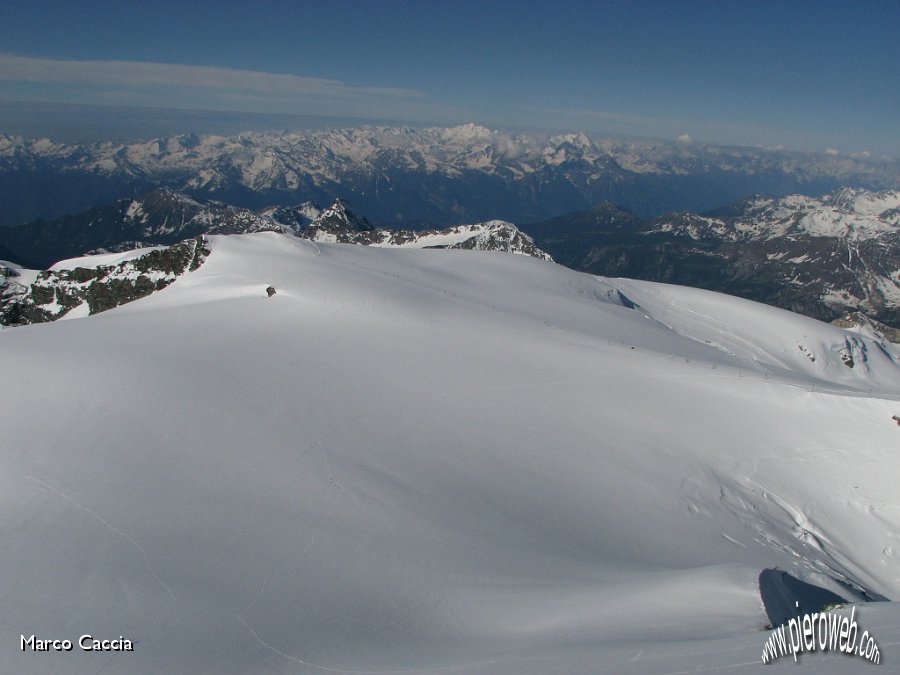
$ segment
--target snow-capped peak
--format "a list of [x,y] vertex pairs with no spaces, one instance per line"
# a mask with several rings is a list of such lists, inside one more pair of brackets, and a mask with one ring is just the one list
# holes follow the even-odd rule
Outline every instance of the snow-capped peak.
[[310,224],[310,228],[325,233],[334,235],[347,232],[368,232],[375,228],[363,217],[357,216],[343,199],[336,199],[332,205],[322,211]]

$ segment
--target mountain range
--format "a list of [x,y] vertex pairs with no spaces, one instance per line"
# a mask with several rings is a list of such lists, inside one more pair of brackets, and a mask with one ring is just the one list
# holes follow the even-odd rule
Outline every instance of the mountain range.
[[[275,207],[257,213],[217,202],[204,203],[161,187],[134,200],[125,200],[51,222],[41,221],[0,231],[25,256],[20,256],[5,248],[10,258],[0,261],[0,325],[21,325],[55,320],[63,317],[94,314],[146,296],[169,285],[180,275],[195,269],[205,261],[205,240],[208,235],[234,235],[268,231],[284,233],[313,242],[331,242],[385,248],[419,248],[500,251],[553,260],[510,222],[492,221],[429,231],[389,230],[375,227],[339,199],[325,210],[310,202],[294,207]],[[37,265],[18,264],[26,260],[37,260]]]
[[43,269],[59,261],[89,253],[120,252],[142,246],[170,245],[199,235],[284,231],[307,239],[383,247],[454,248],[509,251],[557,261],[574,269],[610,277],[628,277],[708,288],[771,304],[830,322],[860,310],[887,329],[900,326],[900,190],[874,191],[844,188],[817,198],[794,194],[780,199],[754,197],[708,214],[674,213],[647,220],[612,204],[518,227],[506,221],[490,221],[435,230],[404,230],[375,226],[341,198],[325,209],[311,202],[293,206],[270,207],[256,212],[220,202],[199,200],[161,187],[146,194],[51,221],[39,220],[18,227],[0,228],[0,243],[6,259],[25,267]]
[[480,250],[502,250],[548,258],[547,254],[538,250],[530,239],[510,223],[498,220],[457,226],[440,230],[400,230],[375,227],[365,217],[357,216],[345,201],[339,199],[325,209],[311,202],[289,207],[270,207],[257,212],[216,201],[201,201],[165,188],[158,188],[134,199],[126,199],[49,221],[40,219],[18,227],[0,228],[0,244],[7,252],[6,259],[26,267],[44,268],[63,259],[94,253],[120,252],[144,246],[169,245],[204,234],[242,234],[263,231],[287,231],[307,239],[378,246],[399,246],[419,248],[462,248]]
[[339,197],[349,200],[375,223],[414,229],[500,219],[520,223],[533,222],[611,201],[647,218],[671,211],[706,211],[755,193],[781,196],[795,192],[816,196],[845,185],[879,190],[900,187],[900,166],[895,160],[790,152],[784,150],[590,137],[583,133],[547,135],[503,132],[469,124],[456,127],[414,128],[370,127],[316,131],[250,132],[232,136],[187,135],[130,143],[67,144],[0,134],[0,225],[16,225],[41,217],[51,219],[164,186],[202,200],[214,199],[256,211],[273,204],[328,203]]
[[569,267],[605,276],[630,277],[713,289],[764,302],[828,321],[858,309],[887,324],[900,327],[900,190],[877,192],[845,188],[818,198],[794,194],[780,199],[753,197],[708,214],[676,213],[646,220],[607,202],[591,210],[523,226],[539,246]]

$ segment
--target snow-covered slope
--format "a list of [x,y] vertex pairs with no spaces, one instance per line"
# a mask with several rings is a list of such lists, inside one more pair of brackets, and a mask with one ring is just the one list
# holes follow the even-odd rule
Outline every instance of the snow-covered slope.
[[521,232],[514,224],[500,220],[493,220],[481,223],[456,226],[442,230],[419,232],[402,232],[382,231],[383,239],[371,245],[383,247],[397,246],[403,248],[451,248],[486,251],[502,251],[528,255],[548,261],[553,260],[550,256],[535,246],[533,238]]
[[876,193],[865,190],[844,188],[819,198],[814,198],[802,195],[792,195],[779,199],[755,198],[745,202],[741,213],[729,220],[711,219],[713,227],[727,228],[731,224],[738,235],[750,239],[770,239],[793,235],[844,239],[853,243],[887,234],[896,237],[900,223],[900,191],[892,190]]
[[527,255],[551,262],[552,257],[537,247],[532,238],[519,230],[514,224],[499,219],[480,223],[459,225],[444,229],[419,231],[376,228],[365,219],[350,211],[342,200],[336,200],[332,206],[322,211],[307,227],[295,231],[298,236],[315,241],[349,243],[386,248],[394,247],[405,248],[440,248],[506,252]]
[[[762,305],[697,290],[591,277],[530,257],[481,252],[383,249],[323,243],[269,232],[210,239],[207,262],[146,299],[87,318],[0,332],[0,367],[7,385],[0,392],[0,598],[0,671],[22,673],[591,673],[659,673],[704,669],[759,669],[766,620],[756,585],[761,568],[777,566],[843,594],[899,597],[900,500],[896,490],[900,380],[896,349],[867,337]],[[82,634],[134,640],[134,653],[22,653],[18,635],[75,640]],[[858,607],[857,618],[879,640],[886,659],[896,660],[894,604]],[[862,662],[848,657],[805,656],[817,672],[850,672]],[[847,366],[840,352],[849,343],[855,360]]]

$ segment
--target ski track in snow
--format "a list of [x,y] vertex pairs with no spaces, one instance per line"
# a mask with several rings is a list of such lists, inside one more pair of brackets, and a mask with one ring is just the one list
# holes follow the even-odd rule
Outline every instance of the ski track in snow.
[[[288,654],[276,648],[264,640],[253,627],[246,622],[240,615],[236,615],[239,621],[245,626],[252,636],[262,647],[287,660],[321,671],[339,673],[346,675],[425,675],[433,673],[449,673],[468,670],[474,667],[541,661],[545,661],[557,658],[552,656],[544,657],[539,656],[531,657],[486,660],[455,664],[445,667],[377,670],[343,669],[313,663]],[[580,654],[582,657],[591,655]]]
[[107,528],[127,541],[139,552],[148,570],[155,579],[166,591],[173,600],[177,600],[176,594],[157,573],[150,561],[149,557],[143,547],[129,535],[118,528],[114,526],[93,510],[85,506],[70,496],[43,481],[32,476],[25,475],[24,478],[42,486],[87,513]]
[[[129,535],[110,523],[97,513],[63,492],[43,481],[27,474],[24,479],[29,480],[45,488],[88,514],[111,531],[123,538],[139,552],[148,570],[154,578],[166,591],[173,601],[177,601],[177,597],[173,591],[158,574],[150,562],[149,557],[143,547]],[[146,626],[137,630],[134,636],[134,643],[138,644],[137,635],[145,636],[163,621],[171,612],[175,605],[171,606],[156,617]],[[99,675],[115,657],[115,653],[108,653],[103,659],[100,665],[94,673]]]
[[321,256],[321,250],[318,245],[314,242],[310,240],[303,238],[298,239],[308,246],[312,248],[316,256]]
[[338,490],[342,489],[340,485],[336,481],[329,465],[324,447],[320,441],[316,441],[319,449],[327,471],[329,480],[331,486]]

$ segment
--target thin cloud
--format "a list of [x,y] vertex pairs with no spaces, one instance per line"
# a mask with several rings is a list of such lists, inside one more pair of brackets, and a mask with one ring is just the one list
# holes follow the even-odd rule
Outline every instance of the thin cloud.
[[537,113],[556,115],[572,118],[600,120],[611,122],[618,122],[631,123],[635,121],[658,121],[658,118],[646,117],[598,110],[569,108],[526,106],[524,109]]
[[248,98],[276,96],[282,98],[312,96],[338,101],[362,101],[372,99],[415,99],[425,97],[422,92],[410,89],[387,87],[356,86],[333,80],[293,75],[205,66],[148,62],[68,60],[28,57],[0,53],[0,80],[52,85],[91,85],[101,87],[122,87],[128,89],[152,88],[191,89],[242,95]]
[[613,133],[642,134],[673,137],[684,131],[685,120],[675,119],[591,109],[528,106],[524,109],[546,121],[553,121],[564,126],[592,127],[596,130],[598,125],[606,131]]
[[656,138],[677,139],[682,142],[694,142],[762,147],[770,147],[776,144],[782,144],[782,139],[788,136],[790,132],[753,121],[724,121],[712,119],[689,119],[682,117],[667,117],[589,109],[531,106],[524,109],[536,116],[533,126],[542,122],[557,125],[593,126],[591,130],[599,133],[618,134]]

